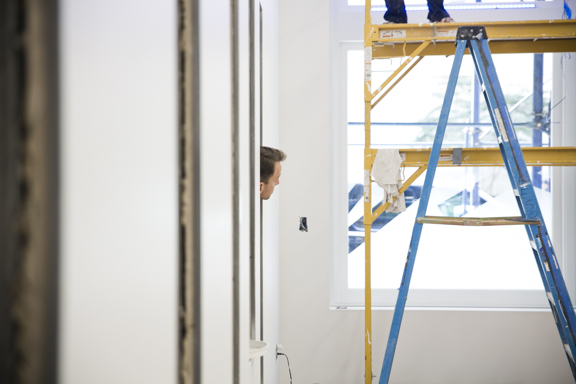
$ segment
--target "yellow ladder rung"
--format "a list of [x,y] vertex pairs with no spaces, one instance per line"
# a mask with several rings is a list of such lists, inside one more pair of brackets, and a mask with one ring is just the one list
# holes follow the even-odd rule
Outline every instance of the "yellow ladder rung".
[[523,219],[522,217],[495,217],[483,218],[461,217],[428,216],[423,217],[417,217],[416,222],[420,224],[437,224],[450,225],[473,226],[487,226],[510,225],[540,225],[540,219],[534,218]]

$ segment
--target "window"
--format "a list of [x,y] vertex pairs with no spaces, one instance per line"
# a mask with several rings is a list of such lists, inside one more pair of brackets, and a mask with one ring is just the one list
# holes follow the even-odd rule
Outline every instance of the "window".
[[[429,225],[424,228],[413,275],[408,304],[415,307],[544,308],[549,307],[524,227],[519,226],[474,228]],[[361,43],[340,43],[340,89],[345,91],[340,99],[340,107],[345,110],[341,148],[345,147],[347,177],[345,189],[347,198],[341,200],[347,212],[338,233],[346,226],[348,242],[336,252],[334,295],[333,303],[337,305],[364,305],[364,237],[362,192],[364,135],[363,120],[363,48]],[[453,57],[426,57],[372,112],[372,148],[394,147],[398,148],[431,147]],[[504,167],[438,168],[427,215],[484,217],[520,215]],[[424,178],[423,174],[406,192],[407,211],[400,214],[385,213],[372,225],[372,302],[374,306],[393,306],[397,296]],[[545,129],[534,131],[533,96],[534,54],[516,55],[493,55],[500,81],[522,146],[550,146],[550,132]],[[498,147],[483,97],[477,103],[479,93],[474,84],[474,74],[471,58],[466,56],[462,66],[443,147]],[[547,226],[554,238],[553,218],[559,215],[574,215],[553,207],[551,189],[565,188],[566,178],[574,180],[574,172],[568,172],[557,178],[553,177],[551,167],[529,167]],[[543,114],[549,117],[552,85],[552,54],[544,54],[544,71]],[[373,84],[379,84],[400,65],[400,59],[373,61]],[[373,209],[382,201],[381,188],[373,184]],[[574,273],[564,267],[563,272],[572,295]],[[414,170],[406,168],[405,179]]]

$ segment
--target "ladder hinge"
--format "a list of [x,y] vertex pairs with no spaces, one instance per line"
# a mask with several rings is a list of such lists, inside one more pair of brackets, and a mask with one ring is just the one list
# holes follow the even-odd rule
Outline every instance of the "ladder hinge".
[[467,40],[478,39],[480,40],[488,38],[485,27],[483,26],[462,26],[458,27],[456,37],[457,35],[457,40]]

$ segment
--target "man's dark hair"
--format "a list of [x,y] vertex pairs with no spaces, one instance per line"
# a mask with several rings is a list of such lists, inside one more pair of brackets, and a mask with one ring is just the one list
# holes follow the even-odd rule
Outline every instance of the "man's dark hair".
[[287,156],[283,151],[276,149],[268,147],[262,146],[260,149],[260,181],[267,184],[270,179],[274,173],[275,169],[275,163],[280,162],[285,160]]

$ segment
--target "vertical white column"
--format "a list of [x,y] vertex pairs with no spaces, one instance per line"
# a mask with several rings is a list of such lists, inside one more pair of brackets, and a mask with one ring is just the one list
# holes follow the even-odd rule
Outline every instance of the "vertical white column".
[[201,0],[199,4],[200,92],[201,188],[201,329],[202,383],[233,383],[233,330],[232,231],[232,169],[231,48],[230,0]]
[[[263,284],[263,299],[264,333],[263,340],[270,345],[264,357],[264,384],[276,384],[278,380],[276,352],[276,346],[279,336],[279,272],[278,268],[279,260],[279,200],[282,192],[283,182],[281,177],[281,184],[275,190],[273,197],[262,204],[262,246],[264,275]],[[262,73],[263,77],[262,82],[263,111],[262,141],[264,145],[282,149],[282,145],[279,141],[279,91],[278,87],[279,77],[278,71],[279,67],[278,0],[262,0],[262,26],[263,30],[262,39]],[[259,150],[257,156],[257,182],[259,186]],[[256,143],[260,143],[259,137]]]
[[61,148],[61,221],[61,252],[59,381],[63,384],[175,383],[177,366],[177,265],[178,261],[177,200],[177,31],[176,3],[158,0],[96,1],[62,0],[60,4]]

